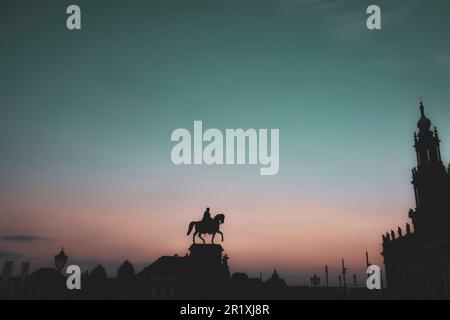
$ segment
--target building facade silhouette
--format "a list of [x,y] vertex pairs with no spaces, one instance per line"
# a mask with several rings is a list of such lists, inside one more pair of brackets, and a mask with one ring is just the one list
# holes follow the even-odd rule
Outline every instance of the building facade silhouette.
[[409,217],[412,221],[413,231],[409,223],[405,229],[398,227],[397,232],[391,231],[383,235],[383,255],[385,264],[386,274],[389,290],[394,297],[429,298],[448,297],[450,290],[450,165],[448,170],[442,161],[439,136],[437,128],[431,129],[432,124],[425,114],[425,108],[421,100],[420,105],[421,117],[417,125],[419,132],[414,134],[415,149],[417,156],[417,166],[412,169],[412,182],[414,189],[416,208],[409,211]]
[[148,287],[152,288],[152,297],[187,297],[194,298],[204,296],[206,292],[208,296],[217,296],[230,278],[230,273],[228,265],[228,256],[222,256],[223,249],[222,246],[215,244],[193,244],[189,249],[190,253],[185,256],[163,256],[136,275],[140,281],[146,281]]

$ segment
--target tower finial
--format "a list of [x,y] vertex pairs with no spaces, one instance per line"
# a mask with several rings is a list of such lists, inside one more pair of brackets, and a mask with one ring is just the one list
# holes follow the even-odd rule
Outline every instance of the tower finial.
[[422,117],[425,117],[425,109],[423,103],[423,99],[424,98],[420,97],[419,98],[420,109]]
[[425,112],[425,108],[424,106],[422,97],[420,97],[419,100],[421,115],[421,117],[417,125],[420,130],[420,133],[430,131],[431,123],[431,121],[426,117]]

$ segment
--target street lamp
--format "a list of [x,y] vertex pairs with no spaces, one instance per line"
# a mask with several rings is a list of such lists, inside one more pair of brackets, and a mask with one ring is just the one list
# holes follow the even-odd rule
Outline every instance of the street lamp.
[[59,254],[55,256],[55,267],[58,271],[59,273],[64,268],[67,262],[68,258],[68,257],[64,252],[64,248],[62,248]]
[[320,284],[320,277],[319,277],[316,275],[315,275],[309,280],[311,281],[311,285],[315,287],[316,289]]

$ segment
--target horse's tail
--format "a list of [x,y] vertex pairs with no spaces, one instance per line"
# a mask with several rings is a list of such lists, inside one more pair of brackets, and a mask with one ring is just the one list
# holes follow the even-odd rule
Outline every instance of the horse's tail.
[[195,222],[191,222],[189,225],[189,227],[187,235],[191,235],[190,234],[195,224]]

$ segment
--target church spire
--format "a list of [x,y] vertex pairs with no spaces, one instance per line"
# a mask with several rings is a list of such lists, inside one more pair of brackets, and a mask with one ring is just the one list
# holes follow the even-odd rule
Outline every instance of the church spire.
[[424,103],[421,97],[419,101],[420,106],[421,116],[417,124],[419,131],[417,135],[415,132],[414,138],[415,144],[415,148],[417,152],[418,163],[419,167],[431,163],[437,163],[440,167],[442,164],[440,149],[440,142],[438,132],[436,127],[432,132],[431,125],[431,120],[426,117]]
[[445,167],[443,164],[441,156],[439,134],[436,127],[432,128],[431,124],[431,120],[427,118],[423,101],[421,98],[419,104],[420,105],[421,117],[417,125],[419,129],[418,134],[414,134],[415,149],[417,155],[418,167],[413,170],[413,183],[415,188],[417,207],[420,208],[433,206],[436,195],[440,193],[442,188],[442,183],[445,179],[446,173]]
[[426,117],[425,113],[425,109],[422,98],[420,98],[419,101],[420,106],[421,116],[420,120],[419,120],[417,125],[421,133],[427,132],[430,131],[431,125],[431,121]]
[[423,100],[421,96],[419,99],[419,101],[421,114],[422,118],[423,118],[427,117],[425,115],[425,108],[423,104]]

